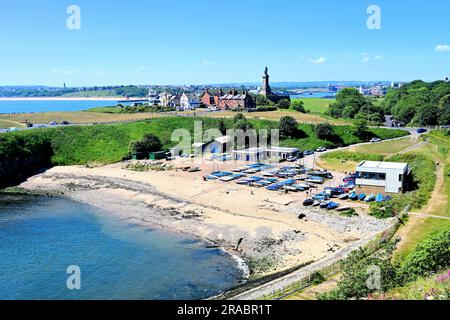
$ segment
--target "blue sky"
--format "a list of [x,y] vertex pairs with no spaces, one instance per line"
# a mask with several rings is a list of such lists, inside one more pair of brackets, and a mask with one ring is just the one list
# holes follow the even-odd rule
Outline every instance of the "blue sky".
[[[450,2],[441,0],[415,1],[393,0],[313,0],[129,0],[125,1],[87,0],[58,1],[0,0],[0,27],[2,46],[0,65],[0,85],[22,85],[31,84],[80,86],[128,84],[198,84],[260,81],[264,67],[268,64],[273,81],[388,80],[406,81],[415,79],[434,80],[450,76]],[[81,8],[81,30],[70,30],[66,28],[67,7],[74,4]],[[374,4],[381,8],[381,30],[367,29],[367,7]]]

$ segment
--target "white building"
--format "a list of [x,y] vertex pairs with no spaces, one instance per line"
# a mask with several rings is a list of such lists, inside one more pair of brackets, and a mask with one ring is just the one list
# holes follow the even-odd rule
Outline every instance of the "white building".
[[181,97],[178,95],[173,95],[169,93],[165,92],[161,94],[160,95],[159,97],[160,103],[163,107],[177,108],[180,107],[181,103]]
[[148,97],[148,99],[149,105],[153,106],[154,105],[158,105],[160,104],[160,100],[158,94],[153,90],[149,90]]
[[268,148],[256,147],[241,149],[232,151],[234,160],[239,161],[255,162],[262,161],[269,159],[274,160],[286,160],[290,158],[297,157],[300,155],[300,150],[296,148],[270,147]]
[[180,102],[181,109],[186,110],[191,110],[200,107],[201,103],[199,97],[197,96],[196,95],[183,93]]
[[382,162],[368,161],[363,161],[358,166],[356,170],[357,175],[356,182],[357,189],[359,192],[372,193],[391,193],[396,194],[405,192],[407,188],[407,178],[410,173],[409,167],[407,163]]

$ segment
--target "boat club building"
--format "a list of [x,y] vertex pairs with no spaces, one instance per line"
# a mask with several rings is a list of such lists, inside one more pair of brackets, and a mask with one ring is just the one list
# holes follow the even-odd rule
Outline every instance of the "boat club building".
[[296,148],[270,147],[268,148],[256,147],[248,148],[231,151],[233,155],[232,157],[234,160],[239,161],[256,162],[263,161],[268,159],[275,160],[286,160],[290,158],[300,157],[300,150]]
[[407,163],[382,162],[368,161],[363,161],[358,166],[356,170],[357,175],[356,180],[357,191],[363,193],[383,193],[398,194],[407,191],[408,177],[410,173],[410,169]]

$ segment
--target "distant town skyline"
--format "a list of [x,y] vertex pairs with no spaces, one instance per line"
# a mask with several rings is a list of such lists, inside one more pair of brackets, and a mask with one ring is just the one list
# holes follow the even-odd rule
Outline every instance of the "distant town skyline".
[[213,2],[205,0],[188,1],[174,0],[130,1],[115,4],[105,0],[94,1],[77,0],[74,7],[80,9],[79,28],[70,28],[75,11],[69,2],[40,1],[39,3],[18,0],[2,4],[0,12],[0,30],[7,31],[2,33],[3,52],[0,62],[0,85],[43,85],[60,87],[65,83],[70,87],[120,85],[195,85],[241,83],[259,83],[265,66],[269,66],[272,83],[286,82],[339,81],[409,81],[417,79],[428,81],[444,79],[450,75],[450,22],[447,18],[450,3],[441,1],[418,2],[378,0],[375,7],[380,9],[379,28],[369,28],[368,22],[378,13],[371,8],[372,1],[349,0],[342,4],[332,0],[310,1],[296,1],[290,0],[268,1],[254,0]]

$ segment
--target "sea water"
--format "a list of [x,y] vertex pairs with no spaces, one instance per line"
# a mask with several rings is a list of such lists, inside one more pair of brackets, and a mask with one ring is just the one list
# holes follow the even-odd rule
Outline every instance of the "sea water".
[[[176,234],[154,230],[134,224],[130,221],[120,221],[92,207],[63,198],[54,198],[30,196],[0,195],[0,299],[183,299],[202,299],[216,295],[239,284],[242,278],[242,272],[232,257],[219,249],[208,249],[204,243]],[[75,274],[67,273],[69,266],[76,266],[81,271],[77,280],[81,289],[70,290],[67,285],[68,279]]]
[[114,106],[118,104],[118,100],[0,100],[0,114],[19,113],[53,112],[76,111],[88,110],[92,108]]

